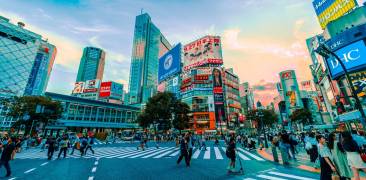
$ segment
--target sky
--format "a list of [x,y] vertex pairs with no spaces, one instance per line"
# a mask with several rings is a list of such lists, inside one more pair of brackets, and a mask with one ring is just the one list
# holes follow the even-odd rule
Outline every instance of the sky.
[[[124,84],[124,89],[128,91],[128,84],[132,47],[135,17],[142,12],[148,13],[151,17],[153,22],[160,30],[171,44],[180,43],[185,44],[208,34],[221,36],[223,52],[224,66],[228,68],[232,67],[239,76],[241,82],[248,82],[256,89],[255,98],[262,101],[265,106],[277,95],[274,84],[279,81],[279,71],[294,69],[299,81],[312,79],[309,67],[311,61],[304,40],[322,32],[310,0],[181,0],[64,0],[0,0],[0,15],[8,18],[14,23],[21,21],[26,24],[25,28],[38,33],[57,47],[57,55],[48,85],[47,91],[65,94],[70,94],[74,84],[83,48],[87,46],[94,46],[106,50],[106,62],[103,81],[113,80]],[[365,0],[358,0],[360,4]]]

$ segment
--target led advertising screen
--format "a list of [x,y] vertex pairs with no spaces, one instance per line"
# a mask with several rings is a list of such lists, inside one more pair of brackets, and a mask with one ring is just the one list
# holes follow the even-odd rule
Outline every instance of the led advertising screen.
[[226,114],[225,116],[224,102],[223,87],[222,82],[222,78],[220,69],[214,68],[212,72],[213,80],[213,96],[215,107],[215,114],[216,122],[219,123],[220,123],[225,120]]
[[324,28],[325,30],[326,25],[330,22],[337,19],[357,6],[357,4],[356,0],[314,0],[313,2],[313,6],[318,17],[319,22],[323,30]]
[[206,36],[189,44],[188,44],[184,46],[184,56],[183,71],[187,71],[194,67],[202,66],[206,64],[223,64],[221,48],[221,40],[219,36]]
[[86,81],[85,87],[83,91],[84,93],[97,92],[99,88],[100,82],[100,80],[96,79],[92,80],[90,80]]
[[76,82],[74,88],[72,92],[74,94],[79,94],[83,92],[85,83],[83,82]]
[[112,82],[102,82],[101,85],[99,95],[99,97],[109,97],[111,94],[111,88]]
[[160,82],[172,75],[180,72],[181,68],[181,44],[178,44],[168,52],[159,59],[159,63],[158,80]]
[[[348,72],[353,72],[361,69],[366,67],[366,48],[365,44],[363,40],[360,40],[336,51],[335,53],[341,59],[345,66]],[[334,79],[344,74],[344,72],[339,62],[333,57],[330,57],[326,60],[331,73],[332,79]]]
[[360,71],[362,72],[357,72],[350,74],[350,78],[353,84],[356,91],[356,94],[360,97],[366,97],[366,71]]

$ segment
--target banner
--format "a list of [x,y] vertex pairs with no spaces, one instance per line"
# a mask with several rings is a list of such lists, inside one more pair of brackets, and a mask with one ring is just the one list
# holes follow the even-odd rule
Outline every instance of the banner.
[[219,36],[206,36],[189,44],[188,44],[184,46],[184,58],[183,67],[184,71],[187,71],[194,67],[206,65],[204,64],[223,64],[221,48],[221,41]]
[[353,84],[356,91],[357,96],[361,97],[365,97],[366,95],[366,71],[360,71],[362,72],[358,72],[350,74],[350,78]]
[[165,54],[159,59],[159,63],[158,80],[160,82],[172,75],[180,72],[181,68],[181,44],[179,44],[177,45]]
[[214,68],[212,72],[213,80],[213,95],[215,107],[215,111],[216,123],[222,123],[222,121],[226,121],[225,115],[224,100],[223,88],[222,83],[222,79],[221,72],[218,68]]
[[98,79],[93,79],[95,80],[90,80],[86,81],[86,83],[85,87],[83,91],[84,93],[97,92],[99,88],[100,84],[100,80]]
[[99,95],[99,97],[109,97],[111,94],[111,90],[112,82],[102,82],[101,85]]

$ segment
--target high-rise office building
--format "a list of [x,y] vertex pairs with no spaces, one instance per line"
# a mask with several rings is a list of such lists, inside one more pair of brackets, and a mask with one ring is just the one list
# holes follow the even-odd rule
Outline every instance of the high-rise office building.
[[134,35],[132,55],[130,71],[129,86],[129,104],[137,104],[144,103],[152,96],[157,92],[158,76],[158,63],[159,57],[166,53],[171,47],[170,43],[166,39],[157,27],[153,23],[150,16],[146,13],[136,16]]
[[84,82],[88,80],[98,79],[101,80],[103,79],[104,68],[105,62],[105,53],[102,49],[93,47],[88,47],[84,48],[82,57],[80,63],[78,72],[76,82]]
[[34,64],[36,59],[37,53],[40,47],[42,41],[41,36],[28,30],[24,29],[24,23],[19,22],[18,25],[13,24],[9,22],[9,19],[0,16],[0,96],[4,97],[15,96],[21,96],[25,94],[26,87]]
[[54,62],[56,56],[57,50],[55,46],[45,41],[42,41],[37,53],[33,66],[31,73],[29,77],[25,92],[26,95],[43,95],[47,87],[48,82],[52,69]]

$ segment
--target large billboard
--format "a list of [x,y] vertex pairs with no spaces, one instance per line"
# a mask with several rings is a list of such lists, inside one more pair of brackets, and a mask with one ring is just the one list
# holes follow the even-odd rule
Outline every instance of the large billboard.
[[85,82],[76,82],[74,88],[72,92],[72,94],[79,94],[83,92],[84,88]]
[[100,80],[98,79],[93,79],[95,80],[90,80],[86,81],[86,82],[83,92],[86,93],[90,93],[97,92],[99,88],[100,84]]
[[159,82],[163,81],[163,80],[172,75],[180,72],[181,68],[181,44],[178,44],[168,52],[162,56],[159,60],[159,64],[158,79]]
[[219,36],[206,36],[202,38],[188,44],[184,46],[184,60],[183,67],[184,71],[190,70],[191,68],[199,66],[202,66],[206,64],[223,64],[221,46],[221,40]]
[[101,85],[99,95],[99,97],[109,97],[111,94],[111,90],[112,82],[102,82]]
[[223,90],[222,79],[222,73],[219,68],[214,68],[212,72],[213,80],[213,96],[215,107],[215,113],[216,123],[221,123],[226,120],[225,115],[224,100]]
[[[363,40],[360,40],[336,51],[335,53],[341,59],[345,66],[348,72],[353,72],[362,69],[366,67],[366,48],[365,44]],[[329,57],[326,61],[330,70],[331,75],[333,80],[334,79],[344,74],[344,72],[339,62],[333,57]]]
[[356,0],[314,0],[313,2],[313,6],[315,10],[317,16],[322,29],[325,29],[326,25],[330,22],[337,19],[357,6],[357,4]]

